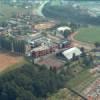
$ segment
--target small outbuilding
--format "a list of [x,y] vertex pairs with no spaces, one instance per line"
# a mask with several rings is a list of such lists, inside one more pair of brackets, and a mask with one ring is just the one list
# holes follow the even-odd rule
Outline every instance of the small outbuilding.
[[57,31],[62,32],[67,31],[65,30],[71,31],[71,28],[67,26],[63,26],[58,28],[57,27]]

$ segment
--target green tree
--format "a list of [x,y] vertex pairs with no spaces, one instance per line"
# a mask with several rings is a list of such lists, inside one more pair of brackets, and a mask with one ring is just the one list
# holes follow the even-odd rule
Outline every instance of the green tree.
[[25,42],[22,40],[14,40],[13,43],[14,52],[21,53],[23,53],[24,55],[25,51]]
[[71,31],[69,30],[65,30],[63,34],[65,36],[63,37],[68,37],[71,33]]
[[[12,71],[8,72],[4,74],[0,77],[0,98],[4,98],[5,95],[5,99],[6,100],[17,100],[15,99],[20,100],[38,100],[38,98],[43,98],[47,97],[48,93],[50,94],[63,87],[65,83],[65,82],[62,78],[61,74],[55,73],[55,72],[48,69],[44,66],[34,65],[30,63],[26,64],[25,64],[21,67]],[[6,99],[7,96],[8,99]]]
[[11,41],[8,37],[1,36],[0,39],[0,47],[7,50],[11,51],[12,48]]

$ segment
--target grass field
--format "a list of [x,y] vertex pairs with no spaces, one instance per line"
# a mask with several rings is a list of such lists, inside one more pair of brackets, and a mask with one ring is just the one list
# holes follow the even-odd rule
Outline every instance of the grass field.
[[94,77],[94,74],[92,74],[88,71],[90,70],[85,70],[80,73],[79,74],[79,75],[72,79],[67,83],[68,86],[80,93],[82,93],[82,91],[94,81],[95,81],[97,77]]
[[93,27],[81,28],[78,30],[78,33],[75,37],[75,39],[80,41],[85,42],[91,43],[100,42],[100,27],[92,26]]

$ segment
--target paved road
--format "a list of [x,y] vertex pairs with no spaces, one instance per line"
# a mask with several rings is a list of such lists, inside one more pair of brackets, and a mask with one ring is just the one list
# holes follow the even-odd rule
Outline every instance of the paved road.
[[[45,5],[46,4],[50,1],[48,0],[44,1],[43,1],[37,9],[35,9],[35,14],[39,15],[40,16],[45,17],[42,13],[42,11]],[[34,10],[33,11],[34,13]]]

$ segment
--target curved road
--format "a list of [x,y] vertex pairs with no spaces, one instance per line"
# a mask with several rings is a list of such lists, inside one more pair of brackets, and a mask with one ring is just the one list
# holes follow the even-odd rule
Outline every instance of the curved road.
[[[45,17],[42,12],[42,11],[44,7],[50,0],[45,0],[47,1],[42,1],[42,2],[38,8],[36,10],[35,8],[35,13],[40,16]],[[33,11],[34,13],[34,10]]]

